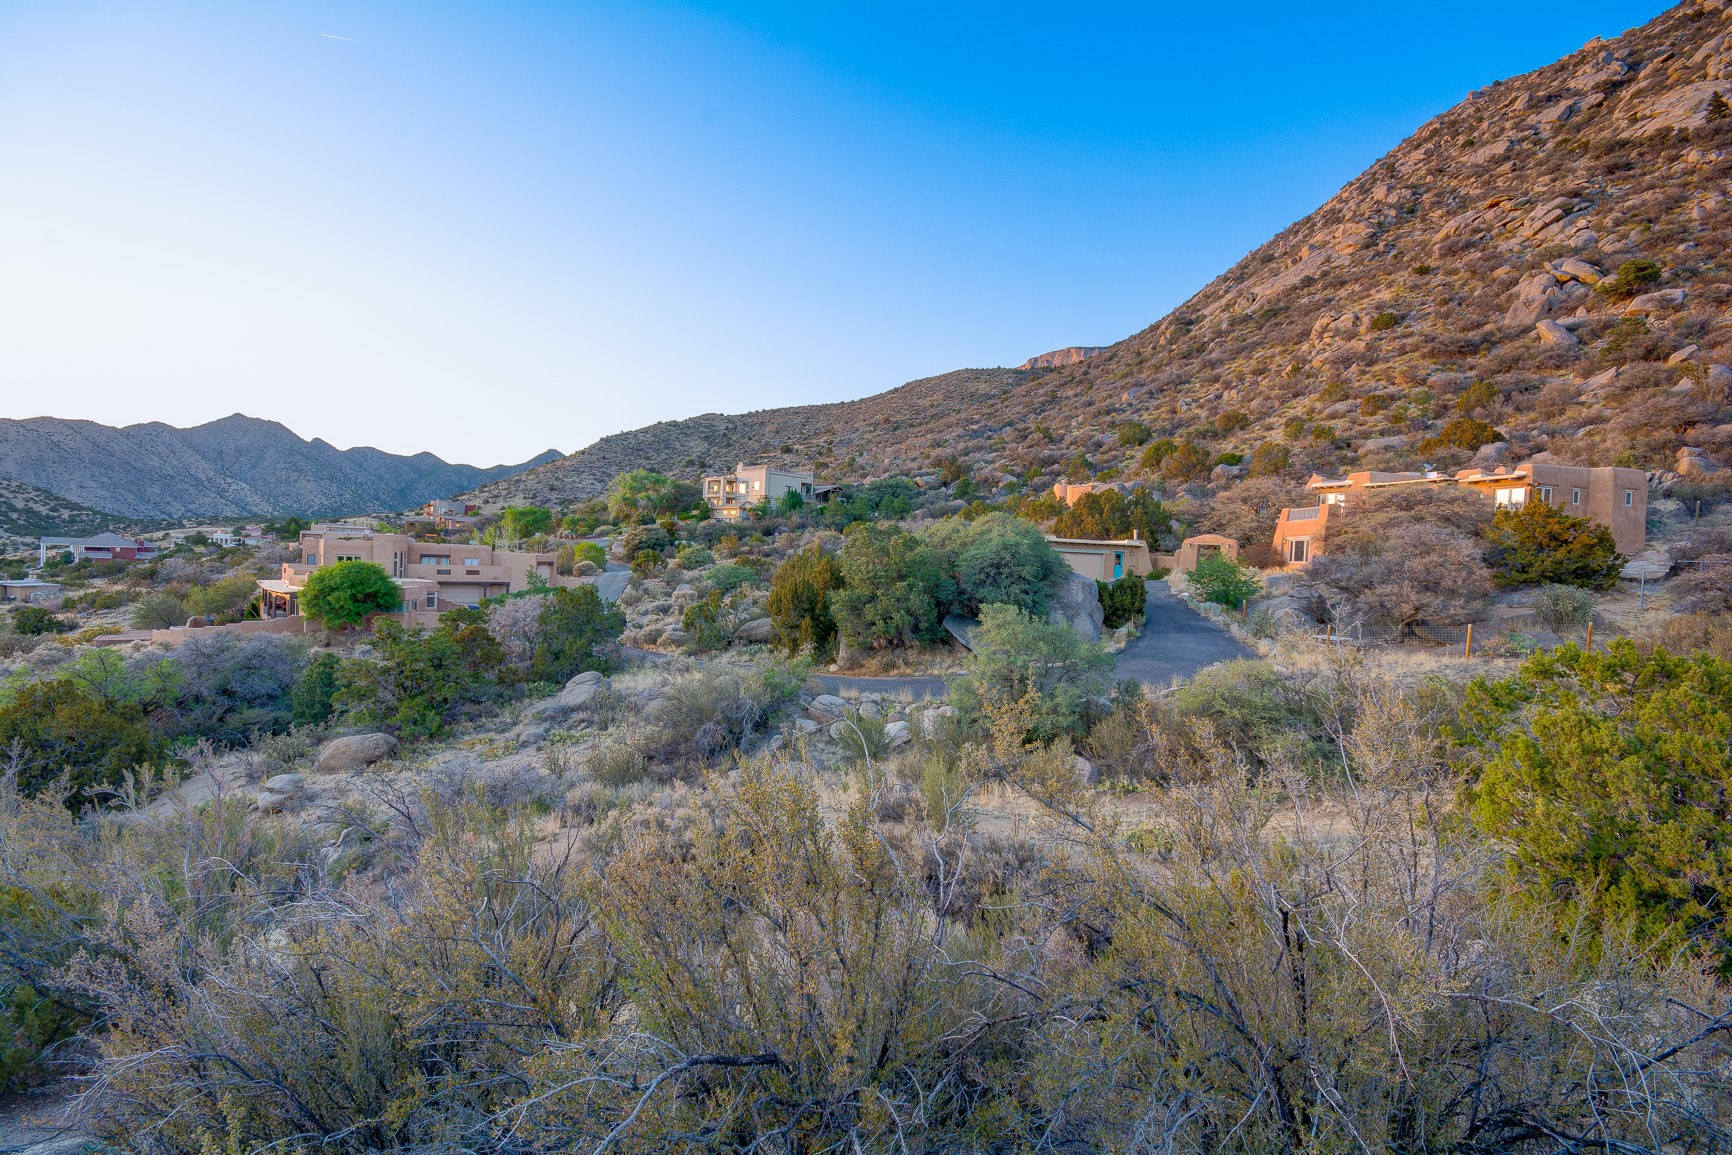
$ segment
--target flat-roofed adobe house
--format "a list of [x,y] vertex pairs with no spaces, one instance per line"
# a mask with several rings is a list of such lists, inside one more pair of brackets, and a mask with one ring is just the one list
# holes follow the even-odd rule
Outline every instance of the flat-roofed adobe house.
[[1317,496],[1317,505],[1282,509],[1274,534],[1273,549],[1282,566],[1300,568],[1325,552],[1329,523],[1345,514],[1348,493],[1400,487],[1440,485],[1461,486],[1482,494],[1493,508],[1519,508],[1530,500],[1542,500],[1577,517],[1586,517],[1610,529],[1619,552],[1632,557],[1645,547],[1647,476],[1643,470],[1612,467],[1581,467],[1532,462],[1489,470],[1469,467],[1453,474],[1431,469],[1408,472],[1359,471],[1336,480],[1313,475],[1306,488]]
[[[703,496],[712,519],[737,520],[768,499],[771,504],[779,503],[789,492],[799,493],[803,501],[811,503],[817,496],[813,473],[776,469],[768,465],[747,465],[741,462],[732,473],[706,476],[702,479]],[[827,494],[835,487],[823,487]]]
[[1126,488],[1122,483],[1102,482],[1093,481],[1081,483],[1074,483],[1066,481],[1058,481],[1052,487],[1053,496],[1068,506],[1074,506],[1080,499],[1088,494],[1114,490],[1123,493]]
[[83,538],[57,538],[45,537],[39,540],[39,564],[46,564],[51,553],[69,552],[75,562],[85,560],[108,560],[139,561],[155,559],[158,550],[154,544],[106,532]]
[[584,583],[557,575],[554,554],[499,550],[477,545],[420,542],[405,534],[381,533],[362,526],[332,523],[316,525],[300,534],[301,561],[283,563],[279,577],[260,581],[261,616],[268,619],[299,616],[298,596],[313,569],[343,561],[362,560],[382,566],[403,592],[402,608],[394,616],[407,625],[434,625],[442,612],[457,606],[478,606],[483,599],[527,588],[531,574],[550,585],[575,585]]
[[1173,554],[1152,553],[1146,542],[1134,533],[1131,539],[1117,540],[1069,538],[1048,535],[1047,540],[1062,557],[1074,572],[1098,581],[1114,581],[1126,576],[1146,576],[1158,569],[1189,573],[1203,557],[1218,555],[1236,559],[1240,548],[1237,540],[1216,534],[1204,534],[1185,539]]

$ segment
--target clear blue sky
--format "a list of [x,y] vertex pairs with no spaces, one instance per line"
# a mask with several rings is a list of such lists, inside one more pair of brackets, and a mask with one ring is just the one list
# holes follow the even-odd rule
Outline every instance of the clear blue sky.
[[193,424],[237,411],[280,420],[305,436],[491,465],[665,418],[857,397],[950,368],[1011,364],[1058,345],[1111,343],[1149,324],[1468,91],[1649,19],[1664,6],[1650,1],[1287,4],[519,3],[0,3],[0,414]]

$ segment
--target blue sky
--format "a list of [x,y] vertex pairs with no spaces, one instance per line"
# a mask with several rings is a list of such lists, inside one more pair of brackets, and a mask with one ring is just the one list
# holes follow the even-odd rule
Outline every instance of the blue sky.
[[1149,324],[1469,91],[1645,21],[1664,7],[1652,2],[1387,4],[473,3],[0,3],[0,414],[193,424],[237,411],[281,421],[305,436],[491,465],[671,417],[858,397],[949,368],[1011,364],[1058,345],[1111,343]]

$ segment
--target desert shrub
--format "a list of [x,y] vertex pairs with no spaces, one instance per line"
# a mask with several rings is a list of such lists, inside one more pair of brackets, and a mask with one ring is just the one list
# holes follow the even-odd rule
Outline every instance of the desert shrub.
[[1732,619],[1723,612],[1695,612],[1667,615],[1657,641],[1671,653],[1680,654],[1703,653],[1723,661],[1732,662]]
[[690,644],[699,650],[714,650],[723,648],[730,644],[737,629],[755,616],[755,606],[743,598],[725,596],[720,589],[712,589],[703,600],[687,607],[682,613],[681,627],[688,636]]
[[1325,765],[1333,752],[1328,739],[1328,701],[1323,693],[1300,681],[1285,677],[1267,662],[1241,658],[1201,670],[1192,680],[1174,691],[1170,703],[1180,719],[1207,722],[1209,739],[1230,751],[1235,762],[1258,774],[1276,766],[1291,765],[1315,772]]
[[1536,591],[1533,602],[1536,615],[1549,629],[1558,630],[1585,625],[1593,619],[1595,604],[1590,592],[1579,587],[1549,583]]
[[1257,579],[1232,559],[1222,554],[1211,554],[1202,558],[1187,577],[1188,584],[1205,601],[1237,609],[1258,593],[1261,587]]
[[705,581],[725,594],[731,593],[740,587],[760,580],[760,574],[754,569],[737,563],[729,562],[714,566],[703,575]]
[[1232,433],[1247,428],[1251,422],[1250,415],[1243,410],[1234,408],[1225,410],[1218,414],[1214,420],[1215,427],[1222,433]]
[[1491,574],[1483,560],[1481,542],[1443,524],[1422,522],[1396,525],[1378,532],[1361,529],[1346,542],[1331,541],[1328,553],[1313,560],[1306,573],[1307,584],[1324,589],[1324,602],[1343,603],[1336,612],[1343,625],[1365,625],[1397,631],[1402,637],[1413,637],[1421,624],[1452,625],[1475,619],[1484,607],[1492,586]]
[[38,636],[55,633],[63,633],[72,630],[72,625],[43,607],[31,605],[24,605],[13,609],[10,616],[12,628],[17,634],[25,636]]
[[1663,271],[1661,265],[1650,259],[1638,258],[1624,261],[1612,277],[1601,280],[1594,288],[1597,293],[1615,300],[1627,299],[1645,292],[1660,279]]
[[992,513],[971,522],[951,518],[936,524],[922,535],[928,545],[944,557],[947,570],[956,576],[958,612],[974,614],[986,604],[1013,605],[1037,614],[1045,614],[1051,594],[1071,571],[1036,525],[1008,514]]
[[1114,660],[1099,643],[1085,641],[1066,625],[1050,623],[1015,606],[988,604],[981,609],[981,625],[974,633],[974,648],[964,663],[964,674],[951,683],[951,699],[963,716],[978,725],[1005,725],[1015,728],[1029,741],[1049,740],[1062,734],[1083,732],[1111,691]]
[[1178,448],[1178,444],[1173,438],[1161,438],[1152,442],[1145,447],[1139,459],[1142,470],[1152,472],[1160,470],[1165,461]]
[[1128,421],[1119,425],[1116,431],[1116,437],[1120,444],[1128,448],[1140,447],[1146,445],[1151,439],[1152,433],[1148,426],[1138,421]]
[[24,795],[34,795],[64,775],[76,807],[88,806],[92,793],[116,787],[134,768],[159,764],[166,755],[166,745],[153,731],[142,705],[96,693],[68,677],[24,685],[0,709],[0,754]]
[[[608,516],[616,524],[634,524],[667,515],[677,515],[703,506],[701,491],[695,483],[677,480],[651,470],[637,470],[615,476],[610,484],[607,499]],[[640,546],[636,548],[660,548]]]
[[598,542],[584,541],[561,545],[556,552],[556,571],[563,576],[569,576],[576,572],[579,563],[587,562],[599,569],[605,569],[607,558],[605,549]]
[[671,549],[674,544],[672,535],[662,526],[656,524],[636,525],[619,537],[617,548],[624,557],[634,559],[641,553],[646,551],[656,553],[659,559],[663,552]]
[[782,665],[748,672],[709,666],[666,685],[663,696],[653,703],[636,723],[625,728],[620,739],[645,758],[650,769],[667,774],[693,773],[740,750],[748,750],[767,735],[778,712],[798,695],[798,672]]
[[303,649],[295,639],[266,635],[240,636],[216,631],[203,631],[182,642],[163,663],[137,670],[149,696],[158,731],[168,738],[202,737],[227,745],[242,745],[254,732],[275,733],[288,729],[293,717],[292,697],[306,663]]
[[1732,938],[1725,929],[1726,899],[1732,876],[1724,848],[1732,842],[1732,818],[1723,802],[1732,784],[1732,665],[1705,655],[1677,657],[1659,648],[1644,656],[1626,639],[1589,654],[1571,645],[1527,660],[1515,676],[1498,682],[1475,681],[1463,710],[1463,734],[1479,755],[1478,777],[1468,794],[1473,820],[1511,851],[1509,871],[1518,895],[1532,897],[1537,914],[1609,929],[1630,920],[1645,937],[1664,942],[1696,941],[1710,947],[1726,970],[1732,963]]
[[1162,475],[1172,480],[1181,482],[1195,480],[1206,475],[1211,466],[1212,458],[1206,449],[1190,440],[1179,444],[1162,462],[1160,467]]
[[138,602],[132,614],[132,625],[139,629],[167,629],[184,625],[190,616],[185,604],[180,598],[169,592],[162,592],[147,596]]
[[1400,321],[1399,315],[1393,312],[1381,312],[1371,317],[1368,326],[1370,332],[1383,332],[1394,328]]
[[1482,446],[1507,440],[1505,434],[1483,421],[1469,417],[1457,417],[1448,422],[1438,434],[1420,441],[1419,448],[1421,452],[1431,452],[1444,449],[1476,450]]
[[654,550],[645,549],[632,554],[631,567],[633,574],[641,578],[649,577],[662,568],[665,563],[662,554]]
[[1097,582],[1104,615],[1104,627],[1114,629],[1125,624],[1141,620],[1145,613],[1147,590],[1144,577],[1140,575],[1129,574],[1117,580],[1110,582]]
[[1291,450],[1286,446],[1264,440],[1254,448],[1250,460],[1250,475],[1254,478],[1278,476],[1288,470],[1291,459]]
[[1674,595],[1674,607],[1685,613],[1732,614],[1732,553],[1716,553],[1685,559],[1679,574],[1668,583]]
[[1458,413],[1465,415],[1489,408],[1497,402],[1499,395],[1497,388],[1490,381],[1476,380],[1467,386],[1456,399],[1455,408]]
[[680,545],[676,551],[675,560],[682,569],[695,570],[714,564],[715,558],[710,550],[701,546],[687,543]]
[[828,652],[835,638],[836,624],[830,602],[834,591],[840,590],[842,578],[839,562],[815,543],[785,559],[773,574],[765,609],[774,624],[778,648],[792,655],[807,650],[820,654]]
[[496,697],[499,670],[504,660],[503,649],[481,621],[480,612],[457,610],[445,614],[437,628],[406,630],[395,621],[383,620],[377,624],[373,641],[375,658],[346,660],[338,671],[339,689],[333,701],[348,720],[361,725],[377,727],[408,738],[430,737],[441,733],[449,722]]
[[1562,584],[1602,590],[1614,586],[1625,559],[1617,551],[1610,529],[1587,518],[1575,517],[1548,502],[1532,500],[1514,509],[1498,509],[1486,533],[1487,557],[1499,586]]

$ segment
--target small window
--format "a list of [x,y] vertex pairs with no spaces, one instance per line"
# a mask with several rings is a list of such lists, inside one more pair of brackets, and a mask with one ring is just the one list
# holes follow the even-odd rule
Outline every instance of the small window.
[[1550,504],[1553,498],[1553,489],[1549,486],[1540,486],[1536,489],[1539,500]]
[[1579,506],[1581,503],[1582,491],[1578,488],[1572,488],[1570,502],[1571,506]]
[[425,602],[427,610],[435,610],[437,607],[438,594],[431,591],[426,594]]
[[1627,507],[1632,507],[1634,503],[1634,490],[1626,489],[1624,492],[1624,500],[1623,504]]
[[1289,542],[1289,560],[1294,563],[1302,563],[1308,561],[1308,551],[1309,539],[1296,539]]
[[464,565],[468,567],[475,567],[480,565],[480,562],[478,558],[464,558]]

